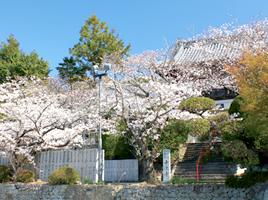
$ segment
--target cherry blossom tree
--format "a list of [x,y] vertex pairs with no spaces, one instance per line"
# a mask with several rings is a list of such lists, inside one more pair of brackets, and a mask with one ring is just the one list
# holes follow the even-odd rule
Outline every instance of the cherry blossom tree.
[[[55,79],[41,80],[36,79],[29,80],[25,78],[17,78],[17,79],[0,85],[0,100],[1,104],[0,109],[1,116],[0,125],[0,155],[7,158],[14,172],[14,178],[19,174],[27,162],[31,164],[35,165],[34,160],[35,155],[39,152],[53,149],[62,150],[68,149],[73,145],[81,146],[83,139],[81,133],[85,130],[96,128],[100,118],[96,108],[98,104],[97,97],[97,90],[93,88],[86,82],[79,82],[75,84],[75,90],[71,90],[61,85]],[[103,123],[105,125],[106,119]]]
[[130,143],[135,149],[135,153],[140,162],[142,177],[148,181],[153,181],[154,168],[153,163],[154,159],[160,155],[158,148],[163,130],[168,124],[168,119],[179,119],[183,117],[183,115],[179,110],[178,105],[185,99],[195,96],[201,95],[201,90],[197,90],[192,84],[184,83],[173,83],[164,79],[155,72],[158,69],[165,65],[167,57],[167,52],[155,51],[145,51],[143,53],[131,56],[122,63],[123,67],[114,65],[112,78],[107,83],[106,88],[110,90],[109,94],[107,98],[114,103],[110,113],[111,117],[113,120],[124,124],[127,129],[123,133],[125,137],[127,137]]

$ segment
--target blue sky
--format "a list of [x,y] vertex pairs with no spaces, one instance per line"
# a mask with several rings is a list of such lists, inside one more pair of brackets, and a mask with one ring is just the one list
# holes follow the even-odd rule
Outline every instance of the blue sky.
[[191,32],[195,34],[201,33],[210,26],[219,27],[223,24],[231,22],[233,18],[238,20],[239,24],[243,24],[249,22],[259,14],[263,18],[268,17],[268,0],[262,0],[173,0],[90,0],[0,0],[0,42],[5,42],[9,35],[12,34],[17,38],[20,43],[20,47],[27,53],[34,50],[45,60],[50,62],[50,67],[53,71],[49,74],[52,76],[58,73],[55,69],[65,56],[69,56],[68,49],[74,46],[79,40],[79,31],[84,24],[86,19],[95,13],[101,21],[106,21],[110,28],[114,28],[121,38],[126,44],[131,43],[131,54],[140,53],[145,50],[154,50],[166,47],[166,40],[170,46],[175,42],[178,37],[185,39],[192,37]]

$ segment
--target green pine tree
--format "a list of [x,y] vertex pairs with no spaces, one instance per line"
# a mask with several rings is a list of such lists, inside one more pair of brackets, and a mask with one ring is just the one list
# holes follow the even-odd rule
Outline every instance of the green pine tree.
[[10,77],[13,78],[16,76],[34,76],[42,78],[48,76],[49,72],[51,71],[49,68],[49,62],[43,60],[43,58],[39,58],[39,55],[34,51],[29,54],[27,54],[18,48],[20,44],[17,40],[13,35],[10,35],[8,39],[7,38],[7,43],[2,42],[0,46],[0,83],[7,81],[6,77]]
[[130,51],[130,44],[125,47],[124,42],[119,38],[119,34],[115,35],[115,31],[113,28],[110,32],[108,24],[107,26],[105,22],[100,22],[96,15],[93,15],[87,19],[85,23],[80,32],[80,37],[79,41],[73,48],[69,49],[70,52],[75,59],[86,71],[90,71],[90,66],[93,64],[101,64],[106,61],[107,57],[118,63],[123,57],[128,55],[128,51]]
[[77,66],[75,61],[73,57],[71,56],[70,58],[66,57],[63,59],[63,63],[59,63],[60,66],[55,68],[59,71],[60,78],[66,81],[70,84],[74,83],[74,82],[83,80],[86,76],[86,69],[80,66]]

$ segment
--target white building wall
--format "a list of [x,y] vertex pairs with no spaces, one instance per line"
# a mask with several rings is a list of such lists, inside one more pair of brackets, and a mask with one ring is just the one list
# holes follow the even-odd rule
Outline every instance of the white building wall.
[[225,100],[215,100],[216,105],[219,106],[220,106],[225,109],[229,109],[231,104],[233,100],[234,99],[229,99]]

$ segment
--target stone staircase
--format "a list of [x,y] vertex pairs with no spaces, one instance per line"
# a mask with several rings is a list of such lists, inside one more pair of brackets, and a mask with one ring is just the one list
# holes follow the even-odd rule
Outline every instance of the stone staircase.
[[[201,173],[199,170],[199,181],[209,182],[213,181],[218,182],[224,182],[227,175],[236,173],[236,165],[235,163],[223,162],[222,160],[222,156],[220,155],[215,157],[214,156],[213,160],[209,160],[207,164],[205,165],[201,165]],[[185,153],[182,162],[177,163],[177,167],[175,172],[174,177],[179,177],[184,178],[190,180],[197,180],[196,165],[197,162],[201,151],[203,149],[205,150],[207,146],[206,143],[188,143],[187,145],[187,149]],[[216,146],[220,147],[221,143],[218,143],[217,142]]]

